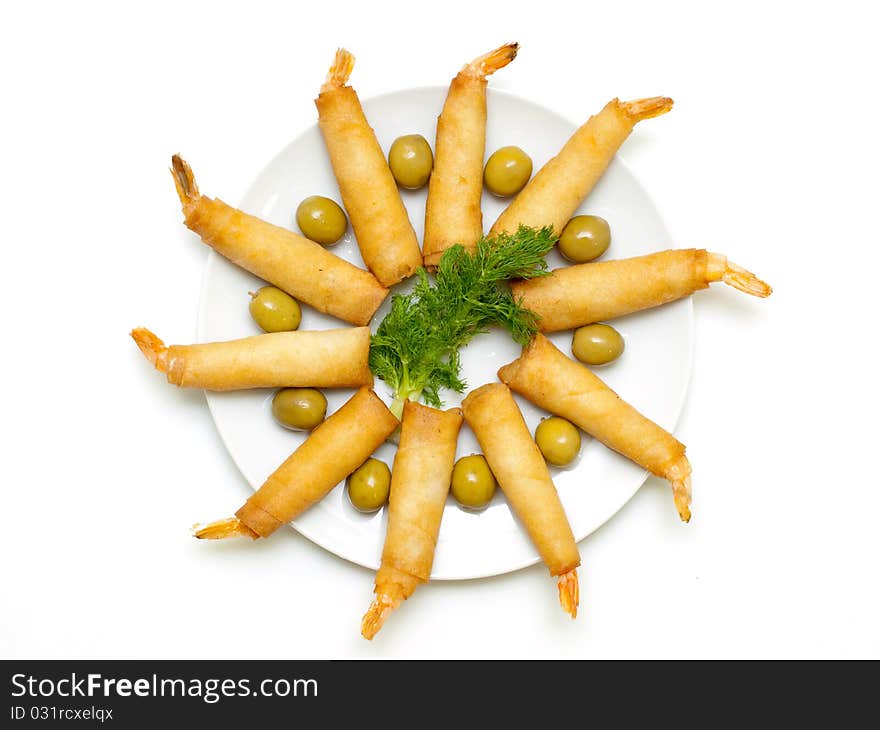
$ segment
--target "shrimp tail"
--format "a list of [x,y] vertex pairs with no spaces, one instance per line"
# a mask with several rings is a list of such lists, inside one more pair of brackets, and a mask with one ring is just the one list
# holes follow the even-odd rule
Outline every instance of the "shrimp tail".
[[619,103],[626,114],[636,122],[662,115],[668,112],[672,109],[674,103],[671,98],[658,96]]
[[575,567],[567,572],[558,577],[558,588],[560,604],[565,611],[570,615],[572,619],[576,618],[579,601],[579,585],[577,571]]
[[371,640],[382,627],[390,614],[412,595],[421,581],[416,577],[390,565],[382,564],[377,572],[374,591],[375,597],[367,612],[362,619],[361,632],[365,639]]
[[723,282],[739,290],[757,297],[766,298],[772,293],[772,287],[745,269],[731,262],[728,262],[727,269],[722,277]]
[[372,602],[367,612],[362,619],[361,630],[362,636],[371,641],[384,624],[387,618],[402,602],[402,598],[393,598],[386,594],[379,594]]
[[691,477],[687,476],[680,480],[673,480],[671,483],[673,491],[673,498],[680,517],[683,522],[688,523],[691,518],[690,501],[691,503]]
[[152,365],[158,370],[163,373],[167,372],[168,367],[167,358],[168,348],[160,338],[146,328],[140,327],[132,330],[130,334],[143,354]]
[[250,538],[255,541],[259,535],[246,526],[237,517],[232,517],[203,525],[197,524],[193,526],[193,536],[199,539],[210,539],[215,540],[241,536]]
[[172,165],[171,172],[173,176],[178,195],[182,204],[186,206],[198,200],[200,194],[191,167],[180,155],[176,154],[172,156]]
[[350,52],[343,48],[337,49],[333,64],[331,65],[324,83],[321,88],[321,93],[342,87],[346,84],[354,68],[355,58]]
[[672,486],[674,502],[677,510],[682,521],[686,523],[690,521],[691,517],[690,505],[692,500],[691,471],[691,466],[686,456],[682,455],[676,462],[666,469],[666,477]]
[[745,293],[762,298],[768,297],[772,292],[772,287],[747,270],[731,262],[724,255],[713,253],[708,253],[707,278],[711,281],[721,281]]
[[504,45],[478,57],[468,64],[463,69],[463,73],[482,79],[509,64],[516,56],[518,52],[519,44],[515,42]]

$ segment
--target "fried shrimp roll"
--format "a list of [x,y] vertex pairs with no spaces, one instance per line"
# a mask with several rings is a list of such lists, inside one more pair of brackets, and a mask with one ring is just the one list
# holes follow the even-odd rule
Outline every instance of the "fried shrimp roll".
[[673,108],[673,100],[663,97],[655,97],[625,102],[614,99],[576,131],[558,154],[544,165],[495,222],[489,234],[515,232],[520,224],[538,228],[551,224],[558,236],[582,201],[586,198],[603,174],[619,148],[630,134],[637,122],[664,114]]
[[234,517],[195,527],[195,537],[203,539],[223,539],[235,536],[245,536],[254,539],[269,536],[282,525],[291,521],[323,497],[365,461],[399,425],[398,420],[370,388],[362,387],[338,410],[321,423],[283,464],[279,466],[237,512]]
[[408,401],[404,405],[399,446],[393,464],[387,530],[381,562],[375,581],[375,599],[362,620],[361,632],[365,638],[372,639],[382,626],[390,613],[412,594],[418,585],[429,580],[441,520],[450,486],[458,435],[462,422],[461,410],[457,409],[442,411]]
[[507,500],[527,531],[552,575],[557,577],[560,602],[564,610],[575,618],[579,600],[577,568],[580,564],[580,558],[572,531],[543,457],[530,433],[519,409],[507,386],[493,382],[469,393],[462,403],[464,418],[475,434],[490,467]]
[[240,267],[271,283],[314,308],[355,325],[367,325],[389,292],[372,275],[331,253],[319,245],[289,230],[276,226],[236,209],[217,199],[211,199],[200,194],[190,166],[176,154],[172,159],[172,172],[184,215],[184,223],[213,249]]
[[300,331],[269,333],[231,341],[200,344],[167,346],[147,328],[136,328],[130,334],[146,358],[174,385],[224,391],[253,388],[294,387],[328,388],[372,385],[373,377],[369,365],[370,330],[367,326],[323,331]]
[[665,430],[624,401],[589,369],[567,357],[544,336],[539,333],[524,350],[520,358],[500,369],[498,375],[510,388],[541,408],[570,421],[601,442],[655,475],[671,482],[675,504],[681,518],[685,523],[690,520],[691,484],[691,468],[685,453],[685,446]]
[[764,298],[772,294],[772,288],[753,274],[727,260],[726,256],[696,249],[670,250],[634,258],[581,264],[556,269],[548,276],[512,283],[513,297],[538,316],[540,329],[545,332],[552,332],[610,319],[686,297],[698,290],[707,288],[711,282],[721,281],[750,295]]
[[424,265],[429,268],[435,267],[446,248],[461,243],[471,253],[483,232],[482,224],[481,201],[483,182],[482,174],[485,150],[487,108],[486,99],[487,76],[509,64],[516,56],[519,44],[509,43],[481,56],[465,66],[451,82],[445,103],[437,124],[434,167],[430,179],[426,205],[423,250]]
[[356,92],[346,84],[354,66],[354,57],[344,49],[339,49],[316,101],[320,127],[345,207],[348,214],[364,262],[382,285],[388,287],[414,274],[421,265],[421,253],[416,235],[383,152],[365,116]]

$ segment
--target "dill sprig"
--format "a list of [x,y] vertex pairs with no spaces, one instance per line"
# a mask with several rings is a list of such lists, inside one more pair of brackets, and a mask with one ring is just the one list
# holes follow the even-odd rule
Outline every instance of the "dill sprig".
[[505,282],[510,279],[528,279],[548,274],[544,258],[558,239],[550,226],[538,230],[521,225],[516,233],[482,237],[472,254],[459,244],[444,252],[432,283],[424,269],[420,269],[414,289],[407,295],[393,295],[390,311],[380,324],[371,341],[370,366],[374,374],[393,388],[395,401],[392,408],[399,417],[405,400],[419,400],[436,407],[442,406],[441,389],[463,392],[466,386],[460,375],[460,349],[476,335],[486,332],[493,326],[503,326],[519,344],[526,345],[537,330],[537,316],[514,300]]

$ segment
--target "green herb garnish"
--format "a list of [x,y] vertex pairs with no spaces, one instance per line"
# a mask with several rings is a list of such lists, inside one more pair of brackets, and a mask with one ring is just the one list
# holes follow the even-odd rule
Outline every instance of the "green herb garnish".
[[551,226],[537,230],[521,225],[515,234],[502,234],[481,238],[474,253],[470,255],[462,245],[455,245],[443,253],[433,284],[424,269],[420,269],[415,287],[410,294],[393,296],[391,310],[372,337],[369,361],[372,372],[395,390],[392,410],[400,417],[405,400],[422,400],[435,407],[443,406],[440,394],[442,387],[461,393],[467,386],[460,377],[460,349],[475,336],[496,325],[506,328],[516,342],[525,346],[537,330],[537,315],[515,302],[505,282],[510,279],[528,279],[548,274],[544,258],[557,241]]

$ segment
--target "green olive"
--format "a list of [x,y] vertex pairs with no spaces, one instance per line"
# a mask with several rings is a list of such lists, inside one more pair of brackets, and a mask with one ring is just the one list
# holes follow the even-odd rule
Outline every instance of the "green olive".
[[277,422],[283,426],[295,430],[310,431],[323,421],[326,413],[327,405],[326,397],[318,390],[307,388],[285,388],[277,391],[272,400],[272,413]]
[[295,330],[299,327],[301,320],[301,311],[298,302],[284,291],[272,286],[264,286],[256,292],[250,292],[251,298],[249,305],[249,311],[255,322],[266,332],[278,332]]
[[396,181],[401,187],[409,189],[417,189],[423,187],[429,179],[433,165],[433,157],[430,145],[423,136],[415,134],[398,137],[393,143],[389,151],[388,160],[391,171]]
[[546,461],[554,466],[565,466],[572,462],[579,452],[581,444],[580,433],[576,427],[568,421],[562,418],[554,416],[542,420],[535,431],[535,440]]
[[595,323],[578,328],[574,333],[572,341],[572,352],[577,359],[589,365],[603,365],[614,361],[623,353],[625,345],[624,339],[616,329],[607,324]]
[[344,211],[336,202],[328,198],[320,196],[311,196],[304,199],[299,205],[296,211],[296,222],[304,236],[322,245],[330,245],[337,242],[345,233],[347,226],[347,219]]
[[363,512],[372,512],[378,510],[389,498],[391,473],[387,465],[383,462],[373,458],[370,458],[347,478],[347,488],[350,501],[355,508]]
[[507,146],[498,149],[489,157],[484,170],[484,181],[487,188],[494,194],[501,197],[508,197],[516,194],[525,186],[531,176],[532,170],[532,160],[523,150],[515,146]]
[[611,239],[610,228],[606,220],[598,216],[590,215],[580,215],[572,218],[565,226],[558,242],[559,252],[568,260],[577,263],[589,262],[599,257],[608,249]]
[[459,459],[454,466],[452,474],[451,492],[456,500],[463,506],[470,509],[479,509],[485,507],[491,499],[496,489],[496,481],[483,455],[471,455]]

